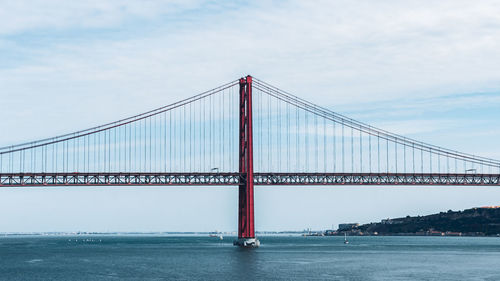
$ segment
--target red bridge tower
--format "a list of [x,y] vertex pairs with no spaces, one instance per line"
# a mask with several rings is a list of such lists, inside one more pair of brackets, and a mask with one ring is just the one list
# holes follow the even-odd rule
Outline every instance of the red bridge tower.
[[255,236],[254,217],[254,190],[253,167],[253,146],[252,123],[252,77],[248,76],[245,78],[241,78],[239,83],[240,87],[240,99],[239,114],[240,118],[239,125],[239,172],[241,181],[239,187],[238,225],[238,239],[234,241],[234,245],[246,247],[257,247],[261,244]]

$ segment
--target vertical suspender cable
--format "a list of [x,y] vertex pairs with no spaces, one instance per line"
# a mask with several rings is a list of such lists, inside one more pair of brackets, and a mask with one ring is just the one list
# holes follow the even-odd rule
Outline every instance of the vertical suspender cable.
[[22,154],[23,150],[19,151],[19,162],[18,160],[19,164],[18,162],[19,166],[19,172],[23,173],[21,172],[23,172],[22,165]]
[[90,135],[87,135],[86,138],[86,156],[87,154],[86,161],[86,172],[89,173],[90,171]]
[[108,137],[108,172],[111,172],[111,129],[107,129]]
[[264,172],[263,163],[263,146],[264,148],[263,139],[264,131],[262,122],[263,118],[263,92],[259,90],[259,106],[258,110],[259,114],[259,140],[260,138],[259,145],[259,149],[260,157],[259,155],[260,164],[259,166],[260,172]]
[[172,172],[173,170],[173,162],[172,151],[172,143],[174,140],[174,136],[172,128],[172,110],[173,109],[169,110],[169,135],[168,139],[169,145],[169,162],[168,160],[169,166],[169,172]]
[[147,142],[148,136],[147,127],[148,129],[147,119],[142,119],[145,121],[143,122],[144,130],[142,142],[144,146],[143,157],[143,172],[147,172],[147,165],[148,159],[147,154],[148,156],[147,149],[148,147]]
[[126,172],[130,170],[130,168],[127,164],[128,164],[128,159],[130,158],[130,154],[128,154],[126,153],[130,151],[129,148],[131,145],[129,141],[129,136],[127,133],[130,124],[126,125],[123,125],[124,137],[123,142],[124,140],[125,144],[123,148],[123,152],[124,156],[123,163],[124,169],[121,171]]
[[281,117],[282,119],[281,112],[281,105],[279,99],[276,99],[278,125],[276,130],[277,134],[277,147],[276,147],[278,154],[277,161],[278,159],[278,172],[281,172],[281,162],[282,160],[281,155],[282,145],[281,138],[282,130],[282,126]]
[[381,170],[380,167],[380,159],[381,161],[380,156],[380,134],[381,133],[377,132],[377,164],[378,166],[377,170],[380,175]]
[[171,152],[171,169],[176,172],[179,171],[178,168],[178,158],[180,153],[179,149],[180,149],[177,144],[179,135],[177,131],[179,126],[177,126],[178,118],[177,116],[179,111],[177,109],[172,112],[171,128],[172,132],[172,141],[170,146]]
[[288,103],[286,103],[286,107],[287,125],[287,147],[287,172],[290,172],[290,104]]
[[[120,126],[114,129],[114,157],[115,165],[114,170],[115,172],[119,172],[122,171],[121,166],[122,163],[121,158],[121,141],[119,146],[117,142],[117,133],[121,135],[118,138],[119,139],[121,139],[121,136],[122,126]],[[118,158],[118,162],[116,162],[117,160],[117,156]]]
[[199,168],[198,172],[202,172],[202,159],[203,153],[202,148],[202,144],[204,140],[202,137],[202,128],[205,126],[202,126],[202,100],[199,100],[198,103],[198,118],[199,116],[198,125],[199,137],[198,135],[199,144],[198,142],[199,148],[199,155],[198,153],[199,161]]
[[308,172],[310,171],[309,166],[309,134],[308,113],[305,109],[304,111],[305,118],[305,124],[304,128],[305,134],[305,146],[306,158],[305,171]]
[[128,170],[127,170],[128,172],[132,171],[132,124],[129,124],[127,125],[128,129]]
[[326,132],[326,118],[323,118],[323,166],[324,166],[323,170],[325,174],[327,170],[327,160],[326,158],[327,154],[327,150],[326,139],[327,141]]
[[318,115],[314,114],[314,123],[315,133],[314,139],[315,143],[314,148],[315,155],[314,153],[315,161],[314,159],[315,164],[315,168],[314,172],[318,172],[318,164],[319,160],[318,153],[318,131],[317,116]]
[[342,128],[342,173],[344,173],[346,172],[345,167],[345,137],[344,132],[345,130],[344,121],[342,118],[342,124],[341,122]]
[[454,164],[455,168],[454,173],[458,173],[458,165],[457,161],[458,163],[457,158],[455,155],[454,160],[454,162],[455,166]]
[[209,131],[209,169],[212,169],[213,167],[212,156],[213,158],[212,143],[212,97],[210,94],[209,101],[209,126],[210,124]]
[[336,128],[336,123],[337,122],[333,121],[333,172],[335,173],[337,172],[336,167],[337,162],[336,153],[336,133],[337,135]]
[[[116,162],[114,169],[115,172],[119,172],[123,171],[122,166],[122,161],[121,157],[122,151],[122,135],[123,125],[119,125],[116,129],[115,127],[114,133],[115,139],[114,138],[115,164]],[[119,145],[117,141],[117,139],[119,141]]]
[[189,122],[189,136],[187,140],[186,141],[189,145],[189,158],[188,158],[190,163],[189,164],[189,172],[193,172],[192,166],[193,162],[192,155],[193,157],[192,148],[193,137],[192,134],[192,103],[189,103],[189,120],[186,122]]
[[[52,149],[52,169],[51,169],[54,173],[56,172],[55,167],[55,143],[54,143],[51,145]],[[88,144],[88,134],[86,137],[86,144]],[[88,169],[87,167],[87,171],[88,173]]]
[[[99,168],[98,163],[100,163],[99,158],[100,160],[100,141],[98,138],[100,133],[94,133],[94,139],[93,146],[94,154],[93,158],[94,162],[93,167],[93,171],[96,172],[100,169],[97,168]],[[97,153],[97,157],[96,159],[96,155]],[[56,164],[57,166],[57,161]],[[96,144],[97,142],[97,146]]]
[[403,169],[404,173],[406,173],[406,138],[404,138],[403,141],[403,164],[404,162]]
[[160,119],[159,120],[158,124],[156,118],[155,120],[155,138],[158,151],[158,153],[157,154],[155,149],[155,157],[160,159],[156,161],[156,171],[161,173],[164,169],[163,162],[164,164],[163,157],[163,151],[164,143],[163,133],[164,135],[163,128],[163,117],[164,113],[162,114],[160,113],[155,116]]
[[105,131],[103,132],[104,136],[104,172],[106,172],[107,164],[107,155],[108,157],[107,150],[107,143],[108,145],[107,136],[107,131]]
[[[188,111],[189,120],[185,120],[188,122],[189,122],[189,135],[187,140],[186,141],[189,145],[189,158],[188,156],[189,162],[189,172],[193,172],[193,158],[192,160],[193,154],[192,148],[193,144],[193,140],[194,140],[192,133],[192,104],[190,101]],[[186,107],[188,106],[186,105],[185,105]]]
[[424,158],[423,160],[424,152],[423,146],[421,143],[420,155],[421,153],[421,173],[424,173]]
[[223,90],[222,95],[222,109],[221,107],[222,113],[222,118],[221,122],[222,126],[222,134],[220,148],[221,146],[222,156],[223,156],[222,159],[223,159],[222,164],[222,171],[226,171],[226,165],[225,167],[226,157],[225,149],[223,149],[223,145],[225,138],[225,111],[227,107],[226,108],[225,101],[225,93]]
[[182,139],[181,143],[183,150],[182,148],[183,154],[182,158],[183,168],[183,172],[186,172],[187,170],[187,146],[186,148],[187,143],[187,139],[186,124],[187,120],[186,113],[187,108],[185,105],[181,107],[183,112],[181,130],[182,128]]
[[[80,172],[79,170],[79,166],[80,144],[80,138],[78,135],[74,140],[74,157],[75,158],[74,160],[76,163],[76,168],[74,164],[74,168],[76,172]],[[45,168],[47,165],[47,146],[43,146],[45,147],[45,155],[46,153],[45,162]],[[75,156],[76,153],[76,158]],[[78,148],[78,152],[77,150]],[[76,134],[75,135],[76,137]]]
[[412,142],[412,166],[413,174],[415,174],[415,144],[416,143]]
[[174,131],[176,136],[175,138],[175,142],[173,145],[175,169],[176,173],[182,170],[182,154],[183,156],[182,147],[182,129],[181,125],[182,119],[182,111],[181,113],[182,108],[179,108],[174,115],[175,120],[174,121]]
[[450,173],[449,160],[449,154],[448,152],[446,156],[447,166],[447,173],[449,174]]
[[[106,129],[108,130],[104,131],[104,136],[107,137],[104,141],[107,142],[106,152],[105,152],[107,156],[108,172],[111,172],[111,135],[111,129]],[[104,169],[106,172],[106,167]]]
[[235,171],[233,165],[234,152],[233,151],[233,136],[234,138],[233,131],[233,125],[232,127],[233,122],[232,109],[234,108],[233,105],[233,94],[234,94],[233,90],[234,86],[229,89],[229,93],[228,104],[229,102],[228,109],[228,117],[229,143],[229,171],[231,172]]
[[207,124],[206,111],[207,103],[206,99],[203,99],[204,103],[202,107],[203,113],[203,164],[205,169],[206,169],[207,163],[206,155],[207,151],[207,147],[206,134]]
[[438,174],[442,173],[441,172],[441,163],[440,154],[439,150],[437,154],[438,162]]
[[433,149],[429,148],[429,155],[430,169],[430,173],[432,173],[432,150]]
[[[219,123],[218,121],[219,129],[218,128],[219,136],[219,146],[218,144],[219,150],[219,155],[220,163],[219,167],[220,171],[224,171],[224,158],[223,145],[224,133],[223,135],[224,130],[223,128],[224,123],[223,112],[224,114],[223,99],[222,101],[220,100],[224,98],[224,91],[221,91],[223,92],[218,94],[219,98],[219,104],[218,102],[219,110],[218,108],[219,116]],[[222,104],[222,109],[221,107]]]
[[386,161],[386,165],[387,173],[389,173],[390,172],[389,167],[389,138],[390,137],[386,136],[386,154],[387,158]]
[[[134,121],[134,171],[138,172],[139,170],[137,168],[138,163],[140,160],[137,156],[137,123],[140,121],[136,121],[135,123]],[[140,168],[140,165],[139,166]]]
[[[148,147],[147,142],[148,138],[148,134],[147,130],[148,128],[147,119],[143,119],[144,121],[144,136],[143,140],[144,148],[144,161],[143,172],[147,172],[148,153],[147,151]],[[149,117],[148,119],[150,120]]]
[[354,173],[354,129],[352,125],[353,124],[350,124],[351,132],[351,173]]
[[372,169],[372,140],[371,142],[372,132],[371,127],[369,127],[369,131],[368,135],[369,139],[369,172],[371,175]]
[[395,151],[395,173],[399,172],[398,171],[398,161],[397,148],[397,144],[398,142],[396,138],[394,139]]
[[363,165],[362,167],[363,161],[363,154],[362,147],[363,149],[362,138],[362,129],[360,125],[359,135],[360,141],[359,139],[360,153],[360,170],[359,170],[361,174],[363,171],[362,169]]
[[[97,146],[99,149],[97,151],[97,170],[96,172],[101,169],[101,136],[101,132],[97,133]],[[64,169],[64,155],[63,156],[63,171]],[[63,154],[64,154],[64,144],[63,145]]]
[[[47,172],[47,168],[48,170],[47,166],[48,156],[47,149],[48,145],[44,145],[44,151],[45,157],[44,161],[45,161],[44,165],[45,169],[44,167],[44,172]],[[76,170],[78,171],[78,167]],[[79,141],[79,138],[78,139]]]
[[[299,107],[297,106],[295,106],[295,112],[296,116],[295,123],[295,138],[296,136],[295,145],[295,152],[296,156],[295,161],[295,170],[298,172],[300,172],[300,146],[300,137],[299,133],[300,121],[300,116]],[[296,102],[298,101],[296,100],[295,100]]]
[[268,130],[268,140],[267,151],[266,149],[268,156],[268,172],[272,172],[271,157],[271,131],[272,133],[271,126],[271,97],[272,96],[268,95],[268,105],[267,103],[268,112],[267,116],[268,124],[267,128]]
[[[150,144],[151,142],[151,138],[153,138],[152,148],[150,148],[150,162],[151,160],[153,161],[152,166],[154,167],[150,167],[150,171],[148,172],[157,172],[157,119],[158,115],[156,114],[153,116],[149,118],[153,119],[154,116],[154,120],[153,127],[149,130],[153,129],[152,130],[152,132],[150,131]],[[151,150],[153,150],[153,155],[151,158]],[[152,121],[150,119],[150,126]],[[153,134],[154,132],[154,137],[152,136]]]

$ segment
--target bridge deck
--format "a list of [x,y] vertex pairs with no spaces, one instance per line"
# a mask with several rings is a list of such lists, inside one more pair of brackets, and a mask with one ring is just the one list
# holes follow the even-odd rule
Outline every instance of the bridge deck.
[[[169,186],[235,186],[242,182],[242,176],[238,173],[5,173],[0,175],[0,187],[37,186],[125,186],[129,185],[138,186],[164,185]],[[254,173],[254,185],[374,185],[397,185],[401,186],[426,185],[480,186],[500,186],[500,174],[442,174],[398,173],[389,174],[385,173]]]

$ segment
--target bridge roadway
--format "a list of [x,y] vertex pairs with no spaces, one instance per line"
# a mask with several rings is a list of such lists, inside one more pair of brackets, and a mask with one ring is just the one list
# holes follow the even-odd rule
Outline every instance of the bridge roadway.
[[[0,187],[39,186],[163,186],[234,186],[244,182],[244,176],[237,173],[2,173],[0,177]],[[420,185],[429,186],[433,185],[440,186],[500,186],[500,174],[463,174],[389,173],[254,173],[254,185],[261,185],[289,186],[306,185],[314,186],[323,185],[372,185],[409,186]]]

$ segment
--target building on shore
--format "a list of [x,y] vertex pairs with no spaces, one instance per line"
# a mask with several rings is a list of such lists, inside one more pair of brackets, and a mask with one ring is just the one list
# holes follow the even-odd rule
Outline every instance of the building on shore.
[[358,223],[342,223],[344,224],[339,224],[338,229],[338,231],[350,231],[359,227],[360,224]]

